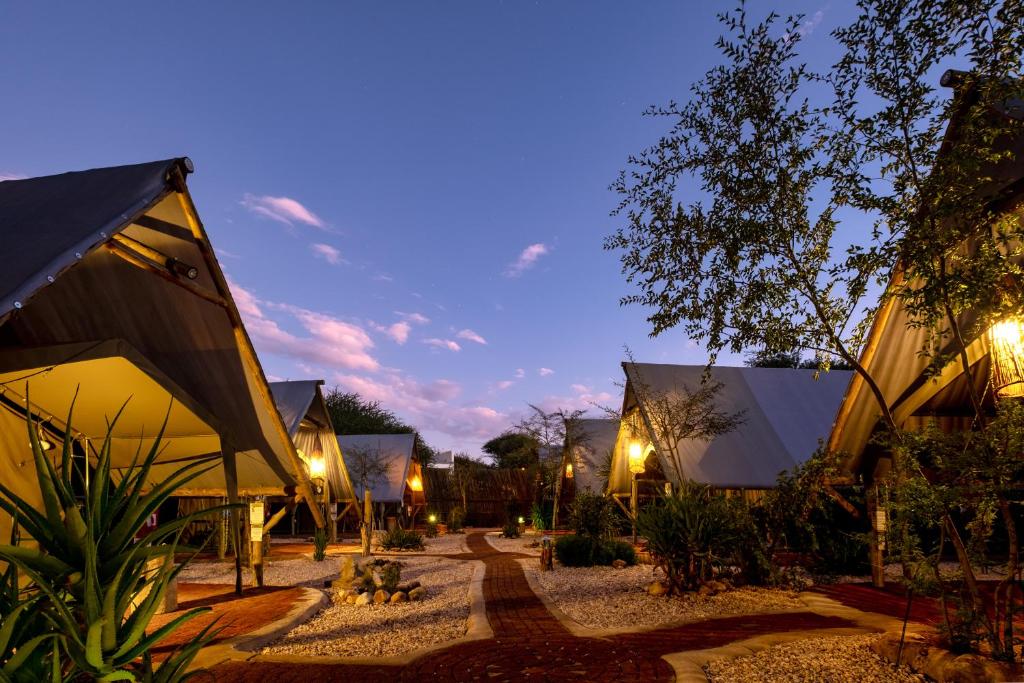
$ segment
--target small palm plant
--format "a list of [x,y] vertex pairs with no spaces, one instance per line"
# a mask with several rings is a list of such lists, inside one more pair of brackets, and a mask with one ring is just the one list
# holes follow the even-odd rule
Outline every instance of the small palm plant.
[[[40,443],[38,428],[31,414],[26,420],[43,509],[37,509],[0,482],[0,507],[33,542],[30,546],[19,542],[17,531],[10,544],[0,546],[0,559],[8,564],[3,599],[4,618],[0,633],[0,665],[8,668],[31,645],[25,659],[45,664],[46,674],[33,680],[69,680],[84,675],[100,680],[142,680],[162,683],[187,679],[186,669],[200,649],[212,638],[210,625],[194,641],[172,652],[157,665],[150,654],[156,645],[183,624],[210,608],[195,608],[151,632],[147,628],[163,601],[171,582],[185,565],[173,565],[182,531],[199,516],[214,514],[233,506],[219,506],[161,524],[141,539],[135,538],[148,519],[179,488],[216,466],[212,457],[188,463],[165,480],[150,486],[149,475],[158,455],[164,427],[141,462],[137,454],[130,467],[117,472],[111,462],[111,434],[120,411],[111,424],[88,481],[73,459],[73,437],[65,433],[58,466],[50,461]],[[5,631],[19,632],[22,644],[9,656],[11,636]],[[66,424],[73,424],[70,412]]]

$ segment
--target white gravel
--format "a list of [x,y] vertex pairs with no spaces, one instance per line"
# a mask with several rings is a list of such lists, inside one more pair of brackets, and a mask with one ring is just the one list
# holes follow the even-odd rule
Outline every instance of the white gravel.
[[[528,532],[519,538],[506,538],[501,536],[499,532],[488,532],[485,537],[492,547],[501,552],[515,553],[519,553],[539,556],[541,551],[540,544],[543,535]],[[534,547],[531,547],[533,544],[538,544]]]
[[904,667],[897,670],[873,651],[869,645],[878,639],[879,635],[839,636],[804,639],[770,647],[749,656],[711,662],[705,668],[710,683],[747,683],[751,681],[769,681],[781,683],[918,683],[928,680]]
[[407,556],[398,560],[402,563],[402,582],[417,580],[427,589],[427,597],[421,601],[398,604],[355,606],[336,601],[307,622],[294,628],[279,640],[262,650],[262,654],[281,654],[344,657],[348,656],[377,657],[396,655],[431,645],[457,639],[465,635],[470,608],[469,586],[473,571],[474,563],[438,558]]
[[[340,569],[340,557],[329,557],[320,563],[306,557],[276,560],[272,556],[267,558],[264,567],[264,581],[266,585],[277,586],[305,586],[323,588],[323,581],[337,579]],[[179,575],[179,581],[189,583],[235,584],[234,564],[232,560],[227,561],[201,562],[190,563]],[[253,582],[251,571],[243,565],[243,583],[250,586]]]
[[541,571],[534,560],[519,561],[535,585],[539,585],[550,600],[570,618],[586,627],[597,629],[617,629],[629,627],[649,627],[733,615],[807,609],[795,593],[774,589],[747,587],[730,590],[714,596],[701,596],[694,594],[670,598],[650,596],[645,587],[663,576],[661,571],[649,565],[640,565],[618,569],[607,567],[571,568],[558,566],[552,571]]

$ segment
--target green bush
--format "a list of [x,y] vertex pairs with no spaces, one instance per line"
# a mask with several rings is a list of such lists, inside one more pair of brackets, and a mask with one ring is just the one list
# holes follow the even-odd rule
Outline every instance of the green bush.
[[426,522],[425,529],[424,533],[425,537],[430,539],[438,537],[439,533],[438,526],[436,522]]
[[424,550],[423,536],[414,530],[408,530],[396,528],[385,533],[381,538],[379,545],[383,550]]
[[[149,474],[161,449],[162,428],[147,455],[112,479],[110,434],[120,415],[113,419],[88,482],[72,455],[74,430],[68,429],[52,463],[50,454],[43,453],[35,420],[28,417],[28,434],[42,506],[38,511],[0,482],[0,507],[34,543],[22,544],[16,530],[9,545],[0,545],[0,558],[7,566],[1,580],[0,680],[139,680],[169,682],[183,680],[195,655],[211,638],[211,626],[156,665],[150,654],[155,645],[188,621],[211,608],[197,608],[175,618],[162,627],[150,630],[149,623],[164,599],[170,583],[187,563],[173,564],[183,530],[200,516],[217,515],[230,506],[220,506],[164,522],[140,539],[135,538],[150,516],[177,490],[219,464],[214,457],[184,465],[165,480],[150,486]],[[70,413],[66,424],[74,424]]]
[[506,538],[519,538],[521,534],[520,533],[519,525],[514,522],[508,522],[504,527],[500,535]]
[[319,562],[325,560],[328,543],[328,537],[327,530],[323,528],[317,528],[314,533],[313,542],[314,549],[313,554],[313,560]]
[[576,535],[599,539],[607,538],[613,535],[617,524],[617,520],[612,501],[604,496],[585,491],[577,494],[570,507],[569,522]]
[[560,536],[555,543],[555,557],[563,566],[572,567],[605,566],[610,565],[617,559],[625,561],[627,565],[636,565],[636,555],[632,545],[623,541],[596,539],[588,536],[574,535]]
[[540,504],[534,503],[531,509],[531,520],[532,526],[535,531],[542,532],[549,528],[548,519],[544,509]]
[[740,499],[729,499],[709,487],[693,484],[684,484],[673,494],[641,510],[637,522],[638,531],[647,540],[650,552],[667,577],[669,594],[696,589],[718,571],[737,566],[744,580],[754,583],[762,582],[768,576],[768,568],[754,522],[745,503]]

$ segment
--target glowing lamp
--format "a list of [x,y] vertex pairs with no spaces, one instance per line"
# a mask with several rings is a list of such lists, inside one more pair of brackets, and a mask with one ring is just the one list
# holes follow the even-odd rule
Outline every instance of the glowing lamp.
[[629,471],[634,474],[639,474],[645,472],[645,463],[644,450],[642,444],[637,441],[633,441],[629,444],[628,451],[628,461]]
[[523,524],[525,524],[525,519],[523,516],[519,516],[518,519],[518,523],[522,525]]
[[409,482],[410,489],[418,492],[423,490],[423,484],[421,478],[418,476],[413,476]]
[[[43,452],[48,451],[54,448],[54,444],[47,439],[46,435],[41,426],[37,430],[37,437],[40,448]],[[31,448],[31,441],[29,445]]]
[[565,470],[565,475],[567,479],[572,479],[574,475],[573,472],[573,467],[571,463],[567,463]]
[[326,465],[325,460],[321,455],[320,457],[314,456],[309,461],[309,468],[310,476],[315,479],[320,479],[324,478],[326,471]]
[[434,524],[437,522],[437,516],[434,514],[428,515],[428,519],[429,523]]
[[1009,318],[993,325],[988,332],[991,350],[992,383],[998,398],[1024,398],[1024,320],[1017,318]]

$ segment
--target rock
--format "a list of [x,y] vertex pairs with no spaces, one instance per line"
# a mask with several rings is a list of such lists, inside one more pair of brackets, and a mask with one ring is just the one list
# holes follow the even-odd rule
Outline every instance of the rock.
[[373,582],[376,587],[380,588],[383,584],[383,580],[380,573],[378,571],[374,570],[372,573]]
[[392,604],[407,602],[409,598],[406,592],[400,591],[396,591],[390,598],[389,602]]
[[728,590],[728,586],[724,583],[720,581],[714,580],[710,580],[705,585],[709,587],[713,592],[713,594]]
[[408,597],[410,601],[418,601],[426,597],[427,591],[425,587],[420,586],[415,588],[408,592]]
[[355,592],[350,592],[345,599],[346,604],[354,605],[356,603],[358,596]]
[[709,584],[702,584],[697,591],[698,595],[706,597],[716,594],[714,590]]
[[341,560],[339,570],[339,577],[338,581],[343,584],[351,584],[355,578],[357,570],[354,559],[350,556],[346,556]]
[[667,594],[668,588],[661,581],[656,581],[648,586],[647,591],[650,595],[657,597],[662,596]]
[[359,606],[363,606],[371,604],[372,599],[372,595],[368,592],[361,593],[356,599],[353,604]]
[[386,602],[390,599],[390,595],[387,590],[382,589],[378,589],[374,594],[372,599],[374,604],[382,604]]
[[612,567],[616,569],[621,569],[626,566],[626,562],[621,559],[617,559],[612,562]]
[[396,589],[398,592],[402,592],[407,593],[417,588],[421,585],[419,581],[411,581],[411,582],[399,585]]

